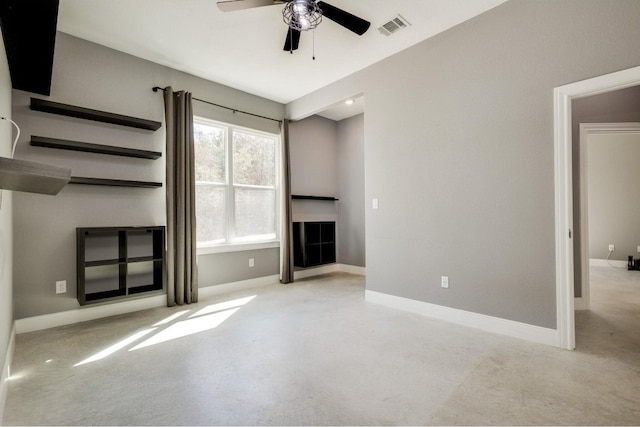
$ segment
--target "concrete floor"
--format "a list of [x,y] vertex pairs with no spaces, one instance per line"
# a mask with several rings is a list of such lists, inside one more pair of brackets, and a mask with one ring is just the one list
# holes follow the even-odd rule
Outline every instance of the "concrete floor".
[[640,272],[595,268],[592,278],[593,311],[577,314],[577,351],[568,351],[487,333],[364,302],[364,277],[339,273],[227,295],[190,306],[157,309],[19,335],[3,422],[7,425],[563,425],[640,425]]

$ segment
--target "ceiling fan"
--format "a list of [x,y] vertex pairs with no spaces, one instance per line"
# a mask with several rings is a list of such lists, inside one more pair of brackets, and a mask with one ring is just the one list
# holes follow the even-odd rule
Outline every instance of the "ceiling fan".
[[282,12],[284,22],[289,26],[287,33],[283,50],[292,52],[298,49],[301,31],[314,30],[324,17],[359,35],[363,35],[370,28],[370,22],[327,3],[323,1],[309,0],[226,0],[217,2],[218,8],[224,12],[229,12],[246,9],[267,6],[285,4]]

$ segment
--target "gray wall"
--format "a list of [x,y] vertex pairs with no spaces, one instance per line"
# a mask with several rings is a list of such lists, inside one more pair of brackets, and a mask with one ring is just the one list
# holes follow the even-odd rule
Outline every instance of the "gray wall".
[[640,243],[640,191],[636,191],[640,178],[640,133],[617,133],[615,134],[592,134],[587,137],[588,153],[587,171],[588,180],[589,257],[597,259],[607,259],[609,244],[615,244],[615,250],[610,259],[626,261],[628,256],[638,257],[637,247]]
[[[14,233],[17,237],[14,247],[14,307],[17,319],[79,308],[76,297],[75,227],[99,226],[165,225],[165,189],[145,189],[68,185],[56,196],[14,193]],[[56,42],[50,100],[155,120],[164,121],[163,95],[151,91],[152,86],[172,86],[174,90],[189,90],[198,98],[278,119],[283,117],[284,105],[254,96],[78,39],[58,32]],[[30,135],[69,139],[109,145],[118,145],[164,152],[164,127],[155,132],[140,131],[31,111],[29,105],[32,94],[13,90],[13,115],[23,130],[15,157],[71,167],[74,175],[111,178],[164,181],[165,157],[153,161],[49,149],[29,146]],[[245,253],[241,252],[198,256],[200,287],[278,274],[278,248]],[[194,101],[194,114],[267,131],[278,132],[277,124]],[[54,283],[58,280],[67,280],[67,294],[56,295]],[[256,267],[248,268],[248,257],[255,258]]]
[[601,94],[576,99],[572,100],[572,156],[573,178],[574,228],[574,275],[575,297],[581,297],[582,272],[581,268],[582,264],[581,236],[579,226],[581,219],[580,174],[580,123],[607,123],[640,122],[640,85]]
[[[365,152],[366,244],[367,289],[384,293],[549,328],[556,328],[553,87],[639,65],[640,33],[640,2],[633,0],[512,0],[456,27],[287,105],[287,115],[294,119],[322,109],[354,93],[366,94]],[[440,275],[449,275],[449,289],[440,288]],[[380,209],[371,210],[370,199],[379,198]]]
[[[12,206],[13,192],[5,190],[0,190],[1,194],[0,215],[0,370],[4,367],[8,350],[13,323],[12,290],[12,262],[13,258],[12,239]],[[11,108],[11,82],[4,42],[0,33],[0,116],[12,119]],[[14,137],[14,129],[10,121],[0,121],[0,157],[11,157],[11,147]],[[8,384],[0,384],[0,422],[4,408],[3,393]],[[7,372],[0,372],[0,381]]]
[[[336,122],[319,116],[312,116],[302,120],[290,123],[290,152],[291,174],[291,190],[293,195],[305,195],[337,197],[339,192],[338,183],[337,136]],[[293,222],[316,221],[338,221],[337,203],[328,201],[293,200],[292,208]]]
[[[201,287],[230,283],[279,274],[279,263],[280,257],[279,248],[273,249],[266,249],[203,255],[199,256],[199,282]],[[254,267],[249,268],[249,259],[254,259]]]
[[338,262],[349,265],[365,267],[365,210],[364,167],[364,114],[337,122],[337,151],[338,173],[338,196],[340,200],[338,204],[339,216],[338,233],[340,237],[338,251]]
[[292,194],[323,196],[336,196],[338,192],[337,131],[335,121],[318,116],[312,116],[303,120],[290,123],[291,186]]

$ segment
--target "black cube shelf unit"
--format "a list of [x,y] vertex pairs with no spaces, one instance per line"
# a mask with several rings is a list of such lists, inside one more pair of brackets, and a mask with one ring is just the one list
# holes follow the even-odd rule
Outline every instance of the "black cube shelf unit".
[[304,268],[328,264],[336,262],[335,222],[293,222],[293,228],[294,250],[294,266]]
[[165,226],[151,226],[149,227],[80,227],[76,229],[77,239],[77,299],[81,305],[123,299],[143,294],[164,293],[165,252]]
[[[111,124],[150,131],[156,131],[162,126],[161,122],[92,109],[35,98],[31,98],[30,110]],[[32,135],[30,144],[34,146],[58,149],[128,157],[153,160],[161,158],[161,152],[142,150],[123,147],[102,145],[79,141],[66,140]],[[163,185],[159,182],[128,180],[122,180],[72,176],[69,184],[75,184],[126,187],[159,188]]]

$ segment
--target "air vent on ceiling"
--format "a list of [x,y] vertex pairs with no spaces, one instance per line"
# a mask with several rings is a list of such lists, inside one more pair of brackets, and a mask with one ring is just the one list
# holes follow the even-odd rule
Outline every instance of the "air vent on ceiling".
[[386,36],[390,36],[392,34],[407,27],[407,26],[411,25],[402,15],[398,14],[397,16],[390,21],[384,24],[377,29]]

